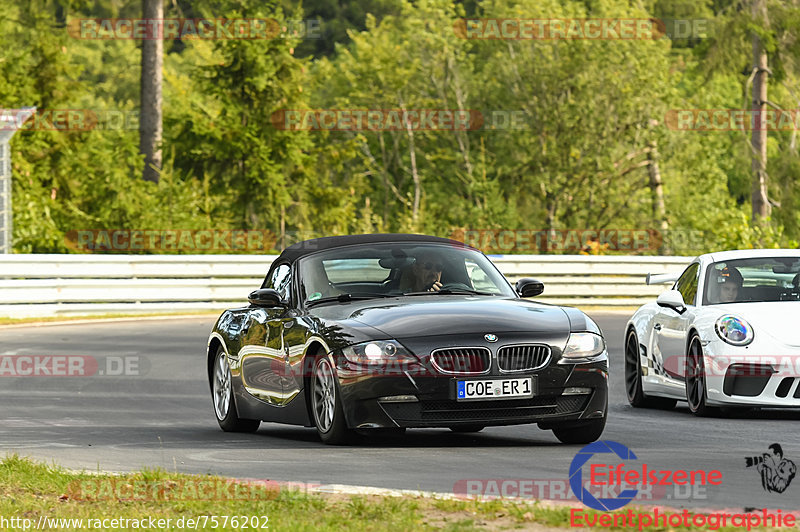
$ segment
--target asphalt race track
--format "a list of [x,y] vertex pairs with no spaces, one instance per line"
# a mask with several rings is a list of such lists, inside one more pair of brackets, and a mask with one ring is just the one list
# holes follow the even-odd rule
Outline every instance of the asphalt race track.
[[[86,376],[9,377],[1,370],[0,454],[16,453],[77,469],[125,471],[148,467],[191,473],[212,473],[235,477],[465,493],[466,489],[514,495],[562,498],[570,464],[580,446],[561,445],[552,434],[533,425],[489,428],[476,435],[459,435],[446,430],[409,430],[403,439],[370,439],[356,447],[323,446],[312,429],[264,423],[255,435],[224,434],[215,422],[205,370],[205,343],[215,318],[149,320],[60,325],[3,327],[0,360],[11,355],[52,356],[81,355]],[[639,459],[624,462],[626,469],[640,471],[644,462],[650,470],[721,470],[722,485],[654,487],[640,499],[642,503],[694,508],[776,508],[789,511],[800,509],[800,478],[796,478],[784,493],[767,493],[762,487],[759,472],[745,466],[745,457],[761,456],[773,442],[782,444],[785,457],[800,465],[800,411],[765,411],[713,419],[695,418],[682,406],[671,412],[632,409],[624,395],[622,335],[627,315],[591,313],[597,319],[609,344],[611,359],[609,420],[603,439],[624,443]],[[620,464],[619,458],[597,454],[591,463]]]

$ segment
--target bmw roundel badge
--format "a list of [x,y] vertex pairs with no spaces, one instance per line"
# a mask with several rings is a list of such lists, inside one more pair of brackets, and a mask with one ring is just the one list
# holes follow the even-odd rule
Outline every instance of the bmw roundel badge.
[[496,342],[498,339],[498,337],[494,334],[485,334],[484,337],[488,342]]

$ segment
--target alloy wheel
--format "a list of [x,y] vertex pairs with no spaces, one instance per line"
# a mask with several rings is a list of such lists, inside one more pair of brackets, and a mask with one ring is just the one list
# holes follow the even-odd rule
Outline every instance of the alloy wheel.
[[318,429],[322,432],[327,432],[332,428],[335,413],[336,401],[336,393],[335,380],[332,367],[327,359],[321,359],[317,365],[315,374],[314,399],[314,411]]
[[686,383],[687,401],[692,412],[696,412],[704,407],[705,399],[705,386],[703,356],[701,347],[698,339],[694,338],[690,344],[688,362],[688,370],[686,378]]
[[231,379],[230,370],[226,355],[222,352],[219,353],[215,366],[213,384],[214,402],[215,412],[218,419],[222,420],[226,418],[230,407],[231,389]]
[[632,330],[628,337],[625,348],[625,365],[624,369],[626,389],[629,402],[634,402],[637,395],[637,391],[640,384],[640,375],[641,373],[639,368],[640,358],[638,342],[635,334]]

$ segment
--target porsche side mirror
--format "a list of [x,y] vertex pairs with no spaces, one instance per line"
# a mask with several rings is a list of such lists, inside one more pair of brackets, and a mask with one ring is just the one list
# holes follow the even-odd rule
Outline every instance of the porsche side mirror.
[[259,289],[250,293],[247,300],[253,305],[260,307],[271,307],[286,306],[279,293],[273,289]]
[[544,289],[543,283],[537,280],[529,278],[524,278],[517,281],[515,287],[517,293],[522,297],[534,297],[543,293]]
[[677,290],[668,290],[658,295],[656,302],[658,306],[672,309],[682,315],[686,310],[686,306],[681,293]]

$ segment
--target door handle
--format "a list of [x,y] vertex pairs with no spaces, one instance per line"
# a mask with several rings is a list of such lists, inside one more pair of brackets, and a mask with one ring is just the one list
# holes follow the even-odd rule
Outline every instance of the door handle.
[[662,329],[662,325],[660,323],[656,323],[654,326],[654,330],[659,331]]

